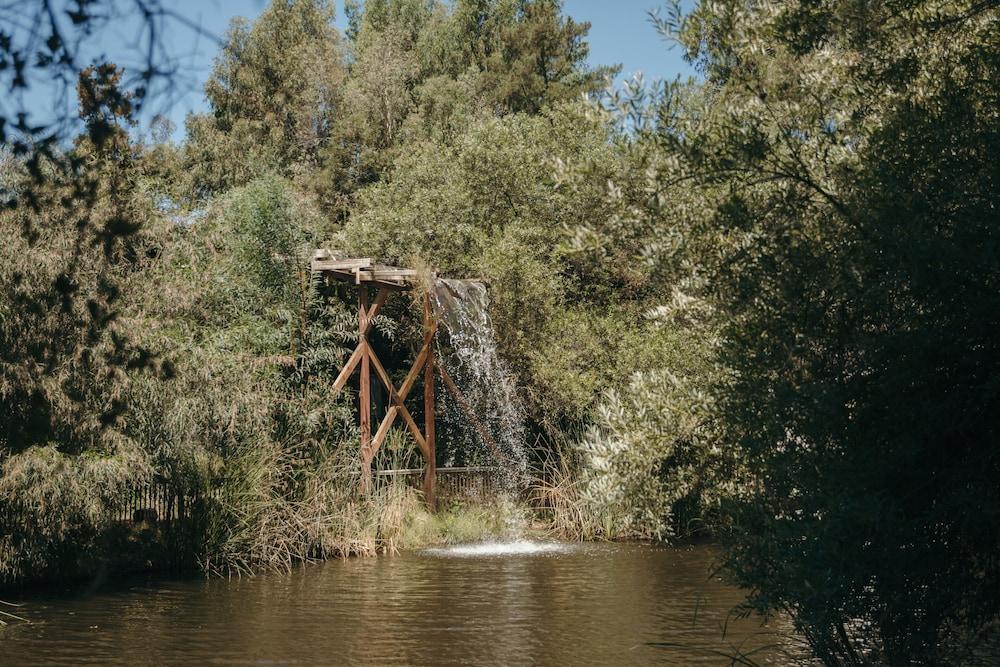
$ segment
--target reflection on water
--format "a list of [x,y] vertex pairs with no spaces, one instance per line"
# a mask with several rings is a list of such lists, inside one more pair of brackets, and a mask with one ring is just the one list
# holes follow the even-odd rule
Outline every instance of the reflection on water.
[[[300,568],[291,573],[236,580],[200,580],[129,586],[79,599],[33,598],[20,611],[34,622],[0,629],[0,664],[171,664],[564,665],[729,664],[721,654],[773,645],[790,645],[781,628],[762,628],[757,620],[731,620],[727,613],[740,599],[740,593],[707,576],[714,554],[708,546],[657,548],[639,545],[560,545],[549,543],[516,542],[508,545],[473,545],[369,559],[353,559]],[[753,655],[757,664],[789,664],[787,654],[779,648]],[[668,650],[648,645],[656,641],[672,645]]]

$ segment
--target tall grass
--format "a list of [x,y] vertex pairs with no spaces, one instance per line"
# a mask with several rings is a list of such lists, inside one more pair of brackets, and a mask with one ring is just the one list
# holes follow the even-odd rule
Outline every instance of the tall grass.
[[396,548],[403,524],[423,504],[418,492],[397,481],[379,485],[369,494],[359,493],[360,470],[356,442],[345,441],[313,460],[297,458],[294,452],[277,448],[245,453],[230,467],[217,498],[207,510],[209,524],[204,569],[215,574],[247,574],[264,569],[286,570],[296,563],[333,557],[368,556]]
[[[426,546],[504,537],[528,524],[514,501],[479,502],[454,501],[436,513],[428,510],[421,492],[398,476],[379,478],[370,493],[360,493],[360,466],[357,440],[345,438],[331,445],[307,449],[269,445],[247,447],[231,455],[220,488],[204,508],[208,521],[203,568],[212,574],[243,575],[262,570],[286,570],[299,563],[335,557],[366,556]],[[422,466],[422,461],[414,443],[401,429],[392,429],[375,463],[376,469],[396,469]]]
[[100,544],[114,511],[133,490],[148,478],[149,469],[140,455],[118,452],[116,456],[68,456],[51,447],[33,447],[0,461],[0,576],[0,583],[55,576],[75,576],[92,570],[101,556]]
[[544,450],[540,459],[531,469],[530,493],[529,502],[536,516],[554,534],[564,539],[591,540],[612,539],[619,536],[615,527],[615,523],[609,515],[597,513],[588,501],[583,488],[585,483],[579,470],[580,463],[565,446],[553,450]]

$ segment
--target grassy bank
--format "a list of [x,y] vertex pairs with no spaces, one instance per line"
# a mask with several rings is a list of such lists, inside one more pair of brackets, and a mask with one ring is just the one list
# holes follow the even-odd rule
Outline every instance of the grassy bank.
[[197,573],[219,576],[247,576],[266,571],[286,571],[297,565],[333,558],[366,557],[431,546],[499,539],[519,534],[530,524],[526,507],[502,498],[448,499],[434,512],[427,507],[420,492],[400,481],[380,485],[370,494],[360,494],[354,488],[338,494],[336,486],[327,486],[320,493],[295,500],[273,496],[251,499],[224,488],[184,517],[170,521],[107,521],[94,524],[83,549],[80,542],[63,542],[56,548],[50,547],[44,566],[32,571],[23,559],[24,543],[0,553],[0,564],[6,574],[0,590],[12,591],[42,585],[98,581],[108,576],[135,573]]

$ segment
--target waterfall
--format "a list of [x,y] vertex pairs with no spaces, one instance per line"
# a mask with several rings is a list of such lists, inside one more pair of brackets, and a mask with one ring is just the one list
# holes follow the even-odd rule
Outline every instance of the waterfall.
[[436,317],[448,334],[448,346],[438,343],[439,362],[455,384],[460,396],[446,395],[449,413],[456,415],[468,425],[467,434],[477,434],[474,439],[467,437],[466,442],[476,442],[480,449],[470,457],[499,466],[503,473],[502,481],[513,487],[525,480],[527,467],[524,444],[525,432],[523,407],[517,397],[512,375],[499,355],[492,321],[489,314],[486,287],[480,282],[439,278],[435,285],[433,300]]

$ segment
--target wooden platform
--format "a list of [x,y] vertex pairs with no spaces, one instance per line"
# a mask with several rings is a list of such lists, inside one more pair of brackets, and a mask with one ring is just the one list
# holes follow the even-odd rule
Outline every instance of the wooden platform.
[[[320,273],[335,279],[359,285],[365,285],[396,290],[404,290],[412,288],[420,280],[419,271],[412,269],[375,263],[372,258],[350,258],[340,251],[325,249],[316,249],[311,260],[311,268],[314,273]],[[433,280],[436,276],[432,273],[429,277]]]

